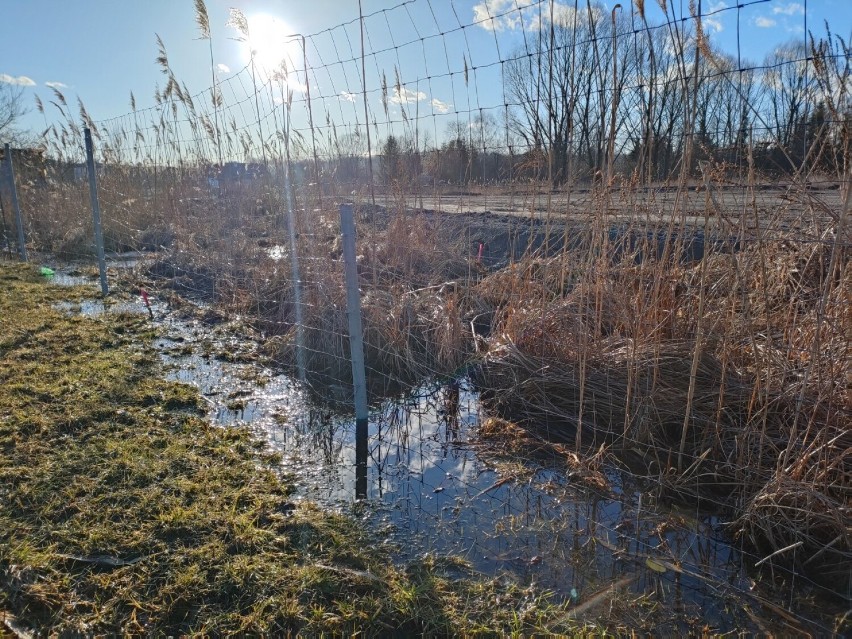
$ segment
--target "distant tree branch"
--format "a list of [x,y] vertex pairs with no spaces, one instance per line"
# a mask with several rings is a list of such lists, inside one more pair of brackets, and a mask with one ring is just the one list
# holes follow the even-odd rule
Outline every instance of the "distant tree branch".
[[27,112],[26,108],[23,101],[23,88],[18,86],[6,83],[0,83],[0,137],[7,138],[11,137],[14,129],[15,122]]

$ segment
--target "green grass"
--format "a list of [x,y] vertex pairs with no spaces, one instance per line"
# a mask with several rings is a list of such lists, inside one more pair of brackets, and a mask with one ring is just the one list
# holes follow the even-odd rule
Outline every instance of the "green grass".
[[22,625],[43,634],[188,634],[271,633],[338,634],[497,635],[566,630],[565,610],[544,594],[479,577],[458,560],[431,558],[398,568],[350,518],[290,500],[291,486],[279,459],[243,429],[214,427],[204,418],[195,388],[164,380],[152,339],[156,334],[146,316],[115,313],[85,318],[54,307],[58,301],[78,301],[93,291],[58,287],[41,280],[33,267],[0,263],[0,613],[14,614]]

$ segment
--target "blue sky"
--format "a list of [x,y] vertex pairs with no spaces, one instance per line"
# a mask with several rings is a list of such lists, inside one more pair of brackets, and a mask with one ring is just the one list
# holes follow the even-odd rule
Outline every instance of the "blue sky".
[[[157,54],[155,33],[163,39],[175,74],[194,93],[209,87],[211,78],[207,42],[198,39],[193,0],[0,0],[3,19],[0,23],[0,81],[24,86],[28,105],[37,93],[47,105],[53,85],[73,101],[79,96],[95,121],[128,114],[131,90],[140,108],[153,105],[154,86],[165,81],[154,61]],[[389,86],[395,86],[397,70],[405,89],[399,95],[391,91],[387,120],[400,116],[400,109],[432,118],[436,136],[446,124],[443,120],[502,105],[499,63],[536,35],[536,10],[550,11],[550,0],[384,0],[363,0],[368,51],[384,50],[367,60],[368,85],[377,88],[383,73]],[[206,0],[213,34],[214,58],[220,80],[230,77],[249,61],[248,47],[227,24],[230,6],[236,6],[248,17],[259,59],[266,62],[288,55],[301,56],[297,43],[281,48],[281,35],[298,32],[309,35],[308,55],[311,67],[316,67],[311,87],[312,97],[317,100],[315,120],[355,118],[360,105],[355,95],[360,89],[359,62],[336,63],[360,52],[357,0]],[[777,44],[803,35],[805,20],[815,33],[824,34],[823,20],[847,39],[852,28],[852,0],[793,0],[766,0],[737,8],[733,0],[703,0],[704,28],[718,48],[736,54],[738,33],[742,59],[758,62]],[[36,131],[44,128],[44,118],[33,109],[21,124]],[[687,0],[668,0],[673,17],[689,16]],[[371,97],[372,118],[386,119],[377,93]],[[646,2],[651,22],[662,19],[657,2]],[[553,0],[554,11],[571,9],[573,0]],[[298,93],[300,82],[293,78],[293,85]],[[470,67],[467,81],[462,69]],[[517,9],[538,2],[538,7]]]

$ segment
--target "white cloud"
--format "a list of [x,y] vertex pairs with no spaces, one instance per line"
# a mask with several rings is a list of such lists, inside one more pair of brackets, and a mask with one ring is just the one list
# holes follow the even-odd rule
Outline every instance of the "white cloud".
[[499,15],[505,13],[514,7],[512,0],[482,0],[473,6],[474,19],[481,27],[489,31],[502,31],[505,29],[515,29],[521,25],[519,12],[512,12],[507,15]]
[[423,92],[418,91],[416,92],[403,87],[394,87],[393,94],[390,98],[390,101],[396,104],[412,104],[424,100],[429,96]]
[[68,88],[68,85],[65,84],[61,82],[60,82],[49,81],[44,83],[45,86],[56,89]]
[[36,82],[30,78],[26,76],[19,76],[15,77],[4,73],[5,74],[0,74],[0,83],[4,83],[9,84],[23,86],[36,86]]
[[[575,11],[574,7],[556,2],[553,6],[553,21],[557,24],[572,28],[576,25],[587,25],[589,21],[589,9],[586,7],[582,7]],[[602,16],[600,7],[596,6],[591,6],[591,16],[598,21]],[[527,29],[532,30],[539,30],[540,24],[537,18],[527,23]],[[549,10],[545,10],[543,15],[545,22],[549,21],[550,15]]]
[[431,101],[431,105],[434,111],[438,113],[443,114],[447,113],[453,105],[449,103],[446,103],[434,97]]
[[[480,0],[473,8],[475,24],[486,30],[500,32],[506,30],[524,29],[528,31],[537,31],[545,24],[549,24],[552,15],[553,23],[564,25],[570,28],[575,24],[584,24],[588,22],[588,8],[584,7],[575,10],[571,3],[567,2],[540,3],[523,3],[516,0]],[[590,9],[596,17],[600,17],[600,10],[597,6]]]
[[714,17],[706,17],[702,19],[702,24],[704,28],[711,32],[718,33],[723,31],[723,26],[720,20]]
[[230,68],[226,65],[222,63],[218,63],[220,64],[217,64],[217,70],[221,73],[228,73],[230,72]]
[[340,91],[340,95],[343,100],[351,102],[355,102],[357,98],[357,94],[345,91]]
[[707,32],[719,33],[724,30],[720,15],[715,15],[728,7],[727,3],[722,0],[719,0],[709,5],[709,15],[702,16],[702,24]]
[[786,5],[778,6],[773,7],[773,14],[782,14],[790,16],[798,14],[799,15],[804,15],[804,9],[803,5],[795,2],[791,2]]
[[761,16],[760,16],[755,19],[755,26],[762,28],[771,28],[776,26],[777,22],[773,19]]

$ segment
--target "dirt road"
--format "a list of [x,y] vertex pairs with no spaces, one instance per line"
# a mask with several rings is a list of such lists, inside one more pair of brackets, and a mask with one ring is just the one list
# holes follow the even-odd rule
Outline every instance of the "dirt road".
[[[504,187],[485,187],[467,191],[424,189],[422,195],[407,196],[403,199],[408,208],[458,214],[486,212],[544,220],[572,218],[582,222],[606,210],[614,223],[640,219],[646,223],[668,222],[673,213],[684,215],[689,225],[703,225],[706,211],[710,215],[711,227],[734,224],[738,227],[744,214],[747,228],[755,225],[755,211],[765,226],[782,223],[789,228],[799,223],[808,224],[815,220],[827,220],[837,216],[841,207],[841,191],[837,182],[826,182],[804,191],[783,186],[761,185],[753,189],[742,186],[712,186],[710,192],[702,186],[694,185],[680,193],[674,186],[630,191],[614,191],[607,200],[587,188],[549,193],[543,190],[537,191],[529,187],[512,191]],[[399,206],[399,199],[389,194],[377,195],[377,204],[392,208]]]

